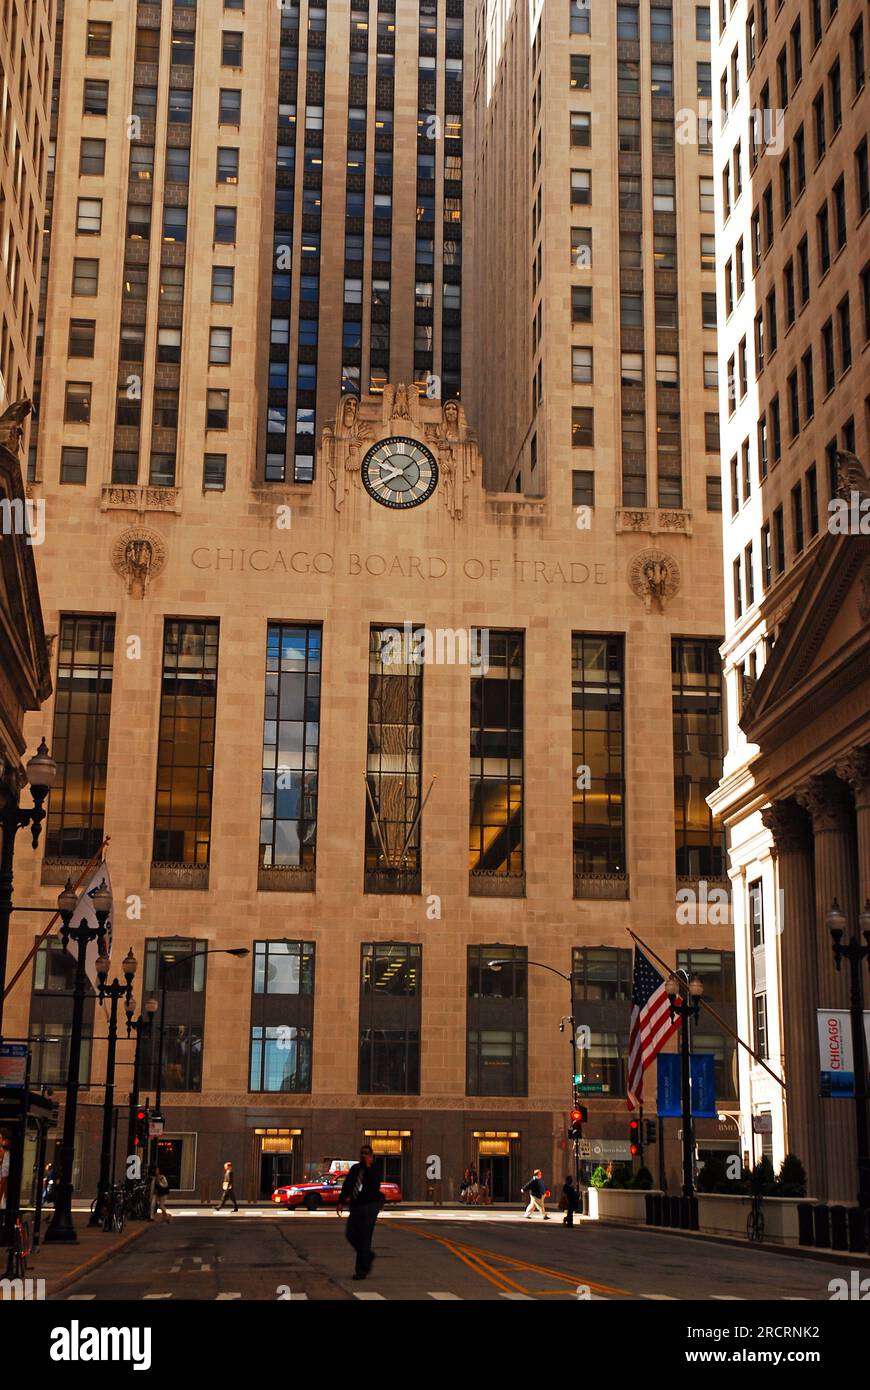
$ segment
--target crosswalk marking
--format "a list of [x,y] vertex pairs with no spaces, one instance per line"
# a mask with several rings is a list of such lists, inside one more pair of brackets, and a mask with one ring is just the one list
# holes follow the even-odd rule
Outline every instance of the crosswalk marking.
[[354,1297],[359,1300],[364,1301],[372,1301],[376,1300],[385,1301],[384,1296],[380,1293],[372,1291],[362,1292],[364,1291],[354,1291]]
[[741,1296],[727,1294],[717,1295],[713,1294],[710,1299],[717,1301],[745,1301],[745,1299]]
[[224,1300],[235,1300],[243,1298],[241,1292],[222,1292],[217,1295],[217,1301]]
[[430,1298],[441,1301],[461,1301],[460,1296],[448,1291],[431,1291],[427,1294]]
[[499,1296],[508,1300],[524,1301],[528,1300],[533,1301],[532,1296],[521,1292],[501,1292]]
[[674,1295],[673,1296],[661,1293],[646,1293],[639,1296],[649,1300],[666,1301],[677,1301]]
[[93,1293],[87,1293],[83,1294],[78,1294],[68,1295],[68,1301],[86,1301],[95,1299],[96,1295]]
[[171,1299],[174,1295],[170,1292],[163,1293],[150,1293],[143,1296],[145,1300],[162,1300]]

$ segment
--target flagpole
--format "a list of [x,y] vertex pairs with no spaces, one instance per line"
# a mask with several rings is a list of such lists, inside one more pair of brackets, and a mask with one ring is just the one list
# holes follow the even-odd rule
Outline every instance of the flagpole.
[[[34,944],[9,982],[5,987],[3,996],[5,1000],[60,916],[59,911],[55,910],[47,925],[37,938]],[[106,836],[99,849],[84,868],[73,886],[76,892],[93,870],[97,863],[104,859],[104,851],[112,837]]]
[[[712,1007],[702,995],[700,999],[701,1004],[718,1024],[741,1046],[748,1052],[755,1062],[763,1068],[782,1088],[785,1093],[787,1088],[785,1083],[764,1061]],[[641,938],[629,928],[625,928],[632,939],[654,958],[671,977],[676,971],[670,966]]]

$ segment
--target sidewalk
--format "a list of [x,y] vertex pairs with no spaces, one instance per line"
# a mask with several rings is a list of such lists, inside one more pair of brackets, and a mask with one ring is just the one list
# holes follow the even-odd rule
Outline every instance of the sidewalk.
[[[51,1296],[100,1265],[136,1240],[152,1227],[148,1222],[129,1222],[121,1234],[104,1232],[100,1227],[90,1228],[88,1224],[89,1212],[73,1211],[74,1223],[78,1244],[41,1244],[31,1255],[28,1261],[27,1277],[45,1281],[45,1297]],[[45,1214],[50,1221],[51,1209]],[[44,1239],[46,1220],[41,1234]]]

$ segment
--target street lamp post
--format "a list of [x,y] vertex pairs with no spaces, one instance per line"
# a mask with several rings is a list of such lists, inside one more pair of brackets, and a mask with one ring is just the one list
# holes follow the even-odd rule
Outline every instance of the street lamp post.
[[[129,1110],[127,1152],[128,1161],[134,1150],[136,1135],[136,1113],[138,1109],[141,1068],[141,1054],[143,1038],[150,1037],[153,1024],[153,1017],[159,1007],[157,999],[151,994],[144,1003],[144,1013],[137,1019],[133,1021],[134,1003],[131,994],[125,1007],[127,1035],[128,1039],[134,1031],[136,1038],[134,1057],[132,1086],[129,1098]],[[142,1177],[141,1171],[137,1176]]]
[[850,967],[850,1014],[853,1057],[858,1179],[858,1203],[862,1209],[870,1208],[870,1131],[867,1112],[868,1084],[863,1024],[863,997],[860,968],[862,960],[867,960],[870,968],[870,901],[866,902],[858,918],[858,924],[866,944],[862,946],[856,934],[852,934],[847,945],[841,942],[848,922],[835,897],[825,920],[832,938],[832,948],[837,971],[840,971],[842,959],[847,959]]
[[[575,981],[573,973],[569,975],[545,963],[527,960],[525,964],[549,971],[568,983],[570,991],[570,1019],[572,1067],[572,1110],[576,1107],[579,1095],[575,1079],[577,1075],[577,1031]],[[575,1139],[572,1141],[573,1149],[575,1183],[579,1192],[580,1184],[580,1153],[579,1140]],[[511,962],[505,959],[495,959],[488,962],[490,969],[497,971],[501,970],[502,966]],[[564,1027],[564,1018],[560,1022],[560,1032]]]
[[98,925],[92,929],[83,917],[75,928],[70,925],[79,900],[69,879],[58,899],[58,910],[62,920],[60,939],[66,951],[70,937],[77,943],[77,956],[66,1092],[63,1137],[60,1152],[60,1180],[56,1189],[54,1213],[45,1233],[45,1243],[78,1243],[72,1219],[74,1152],[86,976],[85,964],[89,941],[96,939],[101,955],[104,947],[106,923],[112,908],[112,897],[103,880],[92,901]]
[[13,865],[15,837],[19,829],[30,826],[33,849],[37,847],[42,823],[45,818],[44,802],[57,776],[57,765],[50,756],[43,737],[36,754],[27,762],[25,770],[34,804],[31,809],[22,809],[19,804],[20,788],[17,784],[17,774],[13,771],[0,782],[0,883],[0,1039],[2,1035],[3,1006],[10,920],[13,909]]
[[126,1004],[132,1002],[132,982],[136,974],[137,963],[131,948],[123,962],[124,984],[115,978],[111,985],[106,984],[110,963],[109,957],[102,953],[97,961],[97,973],[99,981],[99,1002],[109,999],[111,1003],[108,1030],[108,1039],[99,1176],[96,1202],[88,1225],[94,1227],[99,1226],[103,1219],[105,1206],[111,1182],[112,1132],[114,1113],[114,1081],[117,1035],[117,1013],[119,1000],[123,998]]
[[[668,979],[666,989],[669,998],[671,1022],[678,1016],[681,1020],[681,1100],[682,1126],[683,1196],[689,1198],[694,1195],[694,1142],[691,1099],[691,1067],[690,1022],[698,1022],[703,985],[698,977],[689,978],[685,970],[679,970]],[[682,985],[686,993],[679,992]]]

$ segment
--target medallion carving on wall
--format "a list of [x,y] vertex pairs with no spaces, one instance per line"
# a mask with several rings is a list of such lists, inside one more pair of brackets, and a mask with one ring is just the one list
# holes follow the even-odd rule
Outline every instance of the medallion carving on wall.
[[646,612],[652,612],[656,606],[660,612],[664,612],[668,601],[675,596],[680,587],[681,579],[679,567],[675,559],[665,552],[651,548],[640,552],[632,558],[628,568],[628,582],[631,589],[642,601]]
[[114,569],[124,580],[128,594],[135,598],[144,598],[151,580],[164,569],[166,561],[166,548],[164,540],[157,532],[141,527],[134,527],[121,532],[114,544],[111,558]]

